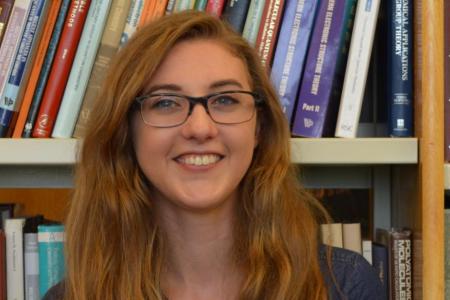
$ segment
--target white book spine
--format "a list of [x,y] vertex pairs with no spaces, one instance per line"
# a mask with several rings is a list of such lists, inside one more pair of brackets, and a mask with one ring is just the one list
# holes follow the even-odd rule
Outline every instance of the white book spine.
[[39,300],[39,262],[38,241],[38,237],[37,233],[24,233],[24,267],[25,289],[25,300]]
[[372,241],[370,240],[363,240],[362,243],[362,254],[365,259],[372,265]]
[[121,47],[126,44],[128,40],[134,33],[137,29],[137,28],[144,4],[144,0],[133,0],[131,3],[130,9],[124,29],[122,35],[120,43]]
[[359,223],[351,223],[349,224],[344,224],[342,225],[343,247],[346,249],[362,254],[361,230],[361,227]]
[[353,29],[343,86],[335,134],[336,137],[354,138],[356,136],[366,82],[372,48],[380,4],[380,0],[360,0],[357,5],[357,9]]
[[57,138],[71,138],[82,103],[83,97],[85,93],[102,35],[111,4],[112,0],[93,0],[90,7],[77,50],[61,104],[58,113],[54,128],[52,132],[52,137]]
[[246,19],[242,35],[248,42],[250,44],[254,46],[256,42],[260,25],[265,4],[266,0],[251,0]]
[[5,222],[6,250],[6,260],[7,300],[24,300],[24,272],[23,249],[23,227],[25,223],[25,219],[21,218],[16,218],[12,219],[6,219]]
[[343,246],[342,224],[340,223],[333,223],[331,224],[324,224],[320,225],[321,230],[322,242],[322,243],[330,246],[342,248]]

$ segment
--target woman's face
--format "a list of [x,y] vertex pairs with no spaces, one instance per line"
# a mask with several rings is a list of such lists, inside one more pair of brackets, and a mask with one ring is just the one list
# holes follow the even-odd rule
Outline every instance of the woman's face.
[[[204,212],[231,204],[236,200],[238,185],[248,169],[252,159],[254,149],[257,144],[256,131],[256,114],[247,122],[230,125],[218,124],[213,121],[201,105],[195,105],[191,115],[182,125],[169,128],[159,128],[146,125],[139,114],[135,114],[133,121],[134,143],[137,159],[142,171],[154,187],[152,198],[157,205],[174,209]],[[219,43],[211,40],[190,40],[178,43],[169,53],[151,79],[146,89],[152,93],[173,93],[196,97],[204,96],[213,93],[234,90],[251,91],[248,72],[243,62]]]

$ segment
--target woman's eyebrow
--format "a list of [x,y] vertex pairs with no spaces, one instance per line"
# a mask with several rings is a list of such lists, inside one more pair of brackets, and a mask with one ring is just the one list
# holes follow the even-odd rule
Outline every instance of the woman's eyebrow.
[[211,84],[210,83],[210,88],[212,89],[216,88],[220,88],[226,86],[235,86],[241,88],[243,88],[243,86],[239,81],[232,79],[225,79],[223,80],[217,81]]
[[147,91],[146,89],[145,94],[149,94],[155,91],[160,90],[174,91],[178,92],[182,90],[181,86],[179,86],[175,84],[158,84],[151,86]]

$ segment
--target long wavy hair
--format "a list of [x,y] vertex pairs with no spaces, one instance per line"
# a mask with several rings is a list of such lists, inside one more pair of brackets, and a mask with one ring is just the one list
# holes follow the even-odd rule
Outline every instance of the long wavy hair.
[[162,61],[175,44],[186,40],[207,39],[219,42],[247,65],[253,90],[265,100],[258,112],[258,145],[255,150],[252,163],[240,186],[240,195],[235,240],[237,256],[245,271],[239,297],[246,300],[277,299],[327,299],[327,289],[319,266],[318,251],[318,224],[328,216],[321,205],[300,186],[295,167],[291,162],[290,147],[290,131],[267,73],[254,49],[225,23],[204,13],[190,11],[164,17],[140,29],[114,59],[99,95],[82,145],[76,170],[74,195],[66,221],[67,241],[66,245],[67,269],[65,284],[65,299],[164,299],[160,281],[164,260],[164,235],[154,220],[152,202],[147,180],[138,166],[133,145],[130,121],[135,111],[134,100],[142,91]]

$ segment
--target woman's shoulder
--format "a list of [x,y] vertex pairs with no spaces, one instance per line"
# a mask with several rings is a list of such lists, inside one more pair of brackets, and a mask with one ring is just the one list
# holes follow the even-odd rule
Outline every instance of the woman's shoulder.
[[[319,259],[322,271],[326,282],[329,287],[330,299],[346,299],[350,300],[355,299],[384,299],[383,289],[379,278],[375,270],[367,261],[364,257],[357,253],[345,249],[325,246],[320,246]],[[330,249],[330,257],[332,276],[330,273],[329,265],[327,260],[328,254],[327,249]]]
[[49,289],[42,299],[43,300],[62,300],[64,297],[64,284],[65,283],[61,282]]

